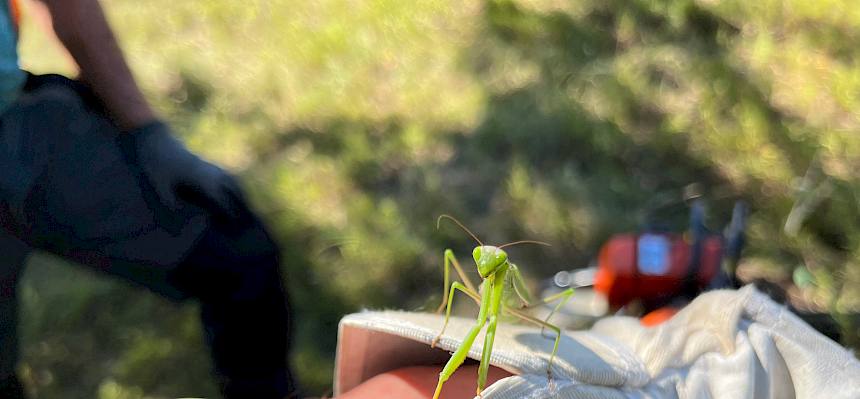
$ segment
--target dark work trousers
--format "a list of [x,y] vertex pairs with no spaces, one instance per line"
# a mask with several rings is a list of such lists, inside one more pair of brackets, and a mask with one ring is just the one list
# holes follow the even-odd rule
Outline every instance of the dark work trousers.
[[21,98],[0,117],[0,297],[0,396],[14,399],[20,390],[13,373],[18,360],[16,283],[31,248],[45,250],[108,274],[117,276],[175,300],[193,299],[200,300],[205,334],[225,398],[287,398],[296,391],[288,366],[290,312],[280,269],[278,248],[261,222],[250,210],[229,221],[193,203],[169,210],[160,203],[143,175],[127,162],[114,140],[119,131],[108,119],[86,86],[56,75],[30,76]]

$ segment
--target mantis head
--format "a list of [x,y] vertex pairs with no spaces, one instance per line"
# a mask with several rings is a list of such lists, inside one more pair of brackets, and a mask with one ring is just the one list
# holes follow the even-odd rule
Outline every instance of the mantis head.
[[458,225],[474,239],[480,245],[473,250],[473,256],[479,273],[482,278],[487,278],[506,264],[508,258],[507,253],[501,249],[508,246],[528,243],[549,246],[547,243],[538,241],[528,240],[517,241],[498,246],[484,245],[477,236],[473,233],[455,218],[449,215],[442,214],[437,219],[437,229],[439,228],[439,224],[443,218],[449,219]]
[[502,265],[506,263],[508,258],[506,252],[496,246],[484,245],[476,247],[473,251],[473,256],[479,273],[482,278],[486,278],[497,271]]

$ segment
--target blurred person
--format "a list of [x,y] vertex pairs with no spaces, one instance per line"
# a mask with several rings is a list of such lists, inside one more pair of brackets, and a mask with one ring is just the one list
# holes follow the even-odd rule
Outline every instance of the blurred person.
[[175,300],[194,298],[202,303],[202,320],[221,389],[226,398],[292,398],[297,391],[286,360],[289,347],[290,313],[279,265],[279,251],[263,224],[249,208],[235,179],[219,168],[194,156],[173,136],[169,126],[156,116],[137,86],[97,0],[39,0],[46,8],[55,33],[80,68],[78,81],[55,75],[34,76],[19,69],[17,53],[18,7],[14,0],[0,0],[0,177],[0,352],[0,398],[15,399],[26,396],[14,370],[18,360],[16,283],[30,250],[41,249],[140,285]]

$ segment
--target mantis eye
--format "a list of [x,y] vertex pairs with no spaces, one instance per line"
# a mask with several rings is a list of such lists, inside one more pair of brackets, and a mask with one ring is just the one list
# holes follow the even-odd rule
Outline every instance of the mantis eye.
[[473,258],[477,264],[482,256],[483,250],[482,252],[482,247],[478,246],[480,247],[475,247],[473,251]]
[[500,264],[504,263],[507,259],[507,255],[505,251],[498,249],[494,252],[493,256],[494,256],[495,263]]

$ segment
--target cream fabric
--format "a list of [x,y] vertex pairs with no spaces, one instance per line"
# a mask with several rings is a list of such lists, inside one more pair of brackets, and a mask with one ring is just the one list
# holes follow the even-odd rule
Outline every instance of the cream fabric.
[[[634,317],[608,317],[599,322],[589,331],[565,331],[553,369],[553,380],[549,384],[546,369],[553,341],[541,336],[540,329],[529,326],[504,324],[499,326],[491,363],[514,374],[486,388],[483,399],[565,398],[860,398],[860,364],[853,354],[816,332],[791,313],[751,287],[736,291],[714,291],[702,295],[667,322],[654,328],[642,327]],[[430,349],[428,345],[442,327],[443,317],[433,314],[387,311],[352,314],[341,320],[335,386],[336,395],[379,373],[408,365],[432,364],[447,359],[448,353]],[[468,329],[475,323],[474,319],[453,318],[438,346],[445,350],[455,351]],[[483,341],[482,333],[472,347],[468,357],[479,359]]]

